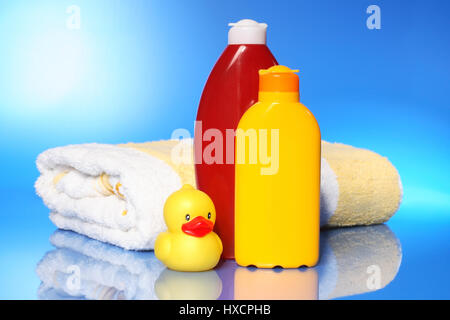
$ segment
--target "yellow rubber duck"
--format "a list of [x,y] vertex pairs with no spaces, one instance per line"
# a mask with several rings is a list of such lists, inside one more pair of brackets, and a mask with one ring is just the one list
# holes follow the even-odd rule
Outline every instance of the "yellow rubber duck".
[[216,213],[214,205],[209,196],[205,193],[196,189],[190,185],[185,185],[180,189],[169,196],[164,206],[164,217],[168,230],[158,235],[156,240],[154,249],[156,257],[170,269],[177,271],[204,271],[213,269],[219,261],[223,248],[222,243],[217,234],[212,231],[215,223]]

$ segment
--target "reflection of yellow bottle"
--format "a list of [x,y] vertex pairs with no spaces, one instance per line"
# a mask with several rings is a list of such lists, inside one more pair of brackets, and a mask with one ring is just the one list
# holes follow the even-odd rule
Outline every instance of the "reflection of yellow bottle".
[[276,66],[260,71],[259,101],[244,114],[239,123],[236,134],[235,227],[235,253],[237,264],[244,266],[253,265],[264,268],[279,266],[286,268],[295,268],[303,265],[312,266],[317,263],[319,251],[320,177],[320,156],[321,140],[319,127],[313,115],[299,100],[299,80],[294,71],[284,66]]
[[234,292],[234,299],[239,300],[318,300],[318,278],[317,271],[313,268],[304,270],[300,269],[288,270],[283,270],[280,272],[265,269],[253,270],[246,268],[238,268],[235,273]]

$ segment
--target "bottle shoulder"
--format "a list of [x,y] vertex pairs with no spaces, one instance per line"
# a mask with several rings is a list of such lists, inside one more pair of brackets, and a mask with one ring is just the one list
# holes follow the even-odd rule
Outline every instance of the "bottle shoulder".
[[309,123],[313,126],[318,126],[317,120],[310,110],[305,105],[300,102],[289,102],[291,103],[284,102],[280,103],[266,102],[259,101],[247,110],[242,117],[239,123],[239,127],[244,127],[251,128],[255,123],[268,124],[280,123],[281,120],[285,123],[291,123],[298,126],[301,123]]
[[197,115],[197,120],[207,121],[208,123],[217,122],[215,126],[227,123],[234,128],[245,110],[257,101],[258,96],[259,78],[258,70],[265,69],[277,64],[275,59],[269,49],[264,45],[230,45],[225,50],[213,68],[204,87],[199,103]]
[[[228,45],[217,60],[207,80],[212,80],[217,77],[223,79],[222,74],[244,71],[241,75],[252,75],[246,71],[256,69],[267,68],[277,64],[277,61],[269,49],[266,45]],[[258,75],[257,71],[255,75]]]

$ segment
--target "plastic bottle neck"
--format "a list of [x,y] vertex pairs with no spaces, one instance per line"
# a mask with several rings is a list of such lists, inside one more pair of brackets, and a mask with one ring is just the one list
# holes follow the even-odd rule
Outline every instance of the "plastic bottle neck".
[[283,102],[299,102],[299,92],[268,92],[260,91],[258,95],[258,100],[262,102],[278,102],[276,103]]
[[266,34],[267,24],[263,23],[259,23],[253,20],[247,19],[243,19],[236,23],[232,23],[228,24],[233,27],[228,31],[228,44],[232,45],[235,44],[266,44]]

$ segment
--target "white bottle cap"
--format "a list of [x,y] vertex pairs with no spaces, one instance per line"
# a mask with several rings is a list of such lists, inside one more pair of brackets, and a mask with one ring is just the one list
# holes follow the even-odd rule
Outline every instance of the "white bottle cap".
[[263,23],[259,23],[253,20],[247,19],[243,19],[236,23],[229,23],[229,26],[232,26],[228,33],[228,44],[266,44],[266,34],[267,24]]

